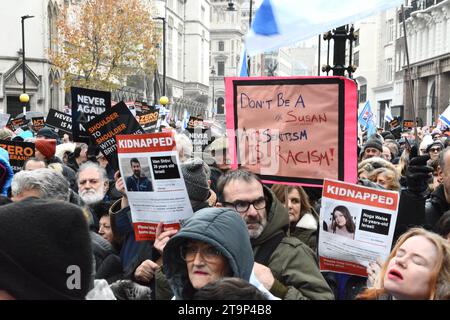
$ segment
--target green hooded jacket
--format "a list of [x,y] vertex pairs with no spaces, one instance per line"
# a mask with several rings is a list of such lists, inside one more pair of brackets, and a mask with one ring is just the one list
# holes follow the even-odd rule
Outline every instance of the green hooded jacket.
[[305,299],[316,300],[333,300],[334,298],[332,291],[320,272],[316,256],[312,250],[305,244],[295,237],[286,236],[289,225],[289,221],[288,212],[281,203],[268,188],[264,186],[264,191],[268,204],[267,217],[268,223],[259,237],[251,241],[255,257],[263,244],[282,232],[285,235],[274,251],[270,256],[268,264],[266,266],[270,268],[275,278],[275,282],[270,290],[272,294],[285,300],[301,300]]

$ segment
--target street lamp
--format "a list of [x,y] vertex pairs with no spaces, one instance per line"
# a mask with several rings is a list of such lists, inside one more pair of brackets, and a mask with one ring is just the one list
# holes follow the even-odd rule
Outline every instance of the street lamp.
[[163,82],[162,95],[165,96],[166,84],[166,21],[165,17],[155,17],[154,20],[162,20],[163,24]]
[[215,77],[216,73],[214,67],[214,65],[211,70],[212,82],[212,97],[213,111],[214,113],[215,107],[215,86],[214,88],[215,82]]
[[[29,102],[29,98],[28,94],[26,94],[26,80],[25,72],[26,74],[25,57],[25,45],[24,24],[24,20],[29,18],[33,18],[35,16],[26,15],[21,17],[22,37],[22,57],[23,61],[22,62],[23,82],[23,93],[19,96],[19,101],[23,103],[27,103]],[[24,108],[24,113],[26,113],[26,104]]]

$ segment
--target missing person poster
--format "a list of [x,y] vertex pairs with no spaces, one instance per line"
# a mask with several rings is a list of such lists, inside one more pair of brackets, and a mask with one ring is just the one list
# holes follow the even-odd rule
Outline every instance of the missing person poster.
[[320,213],[319,254],[320,270],[363,276],[367,276],[366,269],[370,261],[376,261],[378,257],[383,260],[387,258],[390,252],[396,223],[399,200],[399,192],[370,188],[338,181],[325,179],[323,188],[322,201]]
[[21,171],[24,164],[27,159],[31,157],[34,157],[35,153],[35,148],[34,143],[24,142],[18,141],[0,140],[0,147],[4,149],[8,152],[9,156],[9,162],[13,169],[14,173]]
[[136,241],[154,240],[157,226],[160,221],[164,221],[164,228],[179,228],[179,221],[191,217],[193,213],[181,170],[173,132],[163,132],[138,135],[116,135],[120,171],[126,190],[127,196],[130,206]]
[[111,107],[111,92],[101,91],[75,87],[71,87],[72,109],[72,125],[73,141],[89,143],[90,137],[85,127],[87,123],[97,116],[101,114]]

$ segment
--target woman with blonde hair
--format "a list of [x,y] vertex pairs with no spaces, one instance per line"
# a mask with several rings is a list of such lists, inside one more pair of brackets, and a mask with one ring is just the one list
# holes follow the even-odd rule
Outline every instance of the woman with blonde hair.
[[369,174],[368,178],[372,181],[383,187],[384,189],[389,190],[400,191],[400,187],[401,189],[399,178],[396,172],[391,170],[392,169],[384,168],[379,168],[374,170]]
[[412,228],[402,235],[398,240],[387,260],[382,267],[377,279],[378,286],[367,289],[357,297],[357,299],[370,300],[386,300],[450,300],[450,244],[440,236],[436,234],[421,228]]

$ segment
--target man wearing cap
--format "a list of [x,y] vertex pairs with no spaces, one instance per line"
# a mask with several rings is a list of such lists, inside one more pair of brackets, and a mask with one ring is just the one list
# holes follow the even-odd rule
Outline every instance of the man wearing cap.
[[54,139],[57,141],[58,141],[59,137],[57,133],[52,129],[48,127],[44,127],[38,131],[36,135],[37,138],[48,139]]
[[380,157],[383,151],[382,145],[381,141],[380,141],[376,139],[372,139],[367,141],[364,145],[361,160],[364,160],[373,157]]

